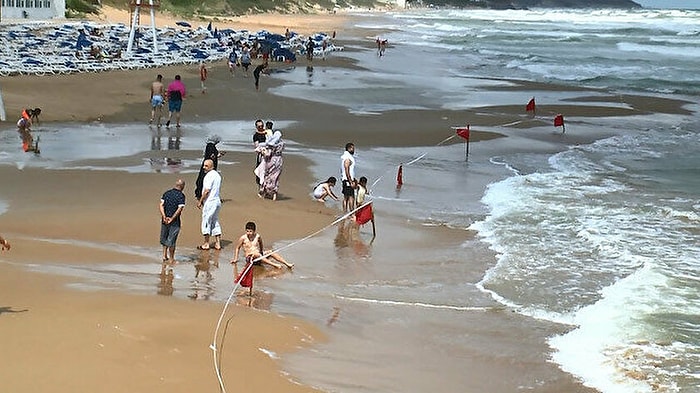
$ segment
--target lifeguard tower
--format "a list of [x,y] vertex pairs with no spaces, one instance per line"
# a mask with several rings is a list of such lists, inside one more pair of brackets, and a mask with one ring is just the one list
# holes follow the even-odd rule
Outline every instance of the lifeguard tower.
[[150,11],[151,27],[153,38],[153,52],[158,54],[157,43],[156,25],[155,18],[155,10],[160,7],[160,0],[148,0],[148,4],[146,4],[141,0],[131,0],[130,5],[130,22],[131,20],[129,38],[127,48],[127,55],[130,55],[132,51],[136,33],[140,26],[140,14],[142,8],[146,8]]

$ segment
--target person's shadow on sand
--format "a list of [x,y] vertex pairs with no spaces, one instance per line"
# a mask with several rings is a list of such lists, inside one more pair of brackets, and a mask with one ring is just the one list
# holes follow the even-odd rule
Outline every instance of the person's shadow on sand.
[[12,306],[3,306],[5,307],[0,307],[0,315],[2,315],[4,313],[16,313],[27,312],[30,310],[26,309],[18,310],[14,310]]

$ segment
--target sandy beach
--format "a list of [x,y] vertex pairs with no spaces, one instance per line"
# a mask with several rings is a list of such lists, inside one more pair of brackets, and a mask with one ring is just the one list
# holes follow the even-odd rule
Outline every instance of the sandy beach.
[[[86,265],[97,263],[151,263],[156,277],[160,268],[157,238],[159,227],[157,206],[161,194],[173,185],[178,176],[138,175],[116,172],[58,171],[2,166],[0,178],[9,186],[2,187],[2,198],[10,207],[1,219],[2,234],[12,243],[12,250],[0,254],[1,299],[0,310],[3,356],[0,390],[18,392],[41,391],[68,392],[94,390],[107,391],[218,391],[210,346],[222,303],[177,300],[173,297],[132,295],[116,291],[86,291],[67,288],[70,280],[51,275],[27,272],[26,266],[47,262]],[[2,90],[10,127],[21,107],[42,107],[41,125],[64,122],[148,122],[149,83],[161,72],[168,81],[179,72],[192,91],[185,104],[182,122],[231,118],[249,119],[285,116],[259,109],[271,104],[271,97],[252,90],[252,78],[239,78],[232,82],[223,64],[211,64],[208,95],[199,94],[196,68],[179,67],[111,73],[69,75],[53,78],[21,77],[2,80]],[[259,349],[282,354],[324,339],[319,330],[305,322],[243,307],[235,307],[225,351],[221,353],[224,379],[247,391],[303,392],[315,390],[293,383],[277,371],[276,361]],[[225,181],[221,191],[225,198],[221,219],[225,230],[221,262],[226,265],[233,255],[232,242],[242,233],[244,223],[254,218],[269,245],[278,240],[299,237],[333,219],[333,212],[308,198],[308,162],[297,156],[288,157],[284,192],[277,203],[261,203],[250,189]],[[179,239],[178,256],[209,259],[194,249],[202,240],[198,230],[200,218],[192,197],[194,178],[186,178],[188,203],[183,215],[183,230]],[[279,16],[272,18],[262,16],[260,22],[251,17],[235,25],[257,31],[264,28],[282,30],[281,26],[298,21],[296,17]],[[342,18],[299,18],[298,30],[303,32],[303,20],[325,22],[313,25],[340,29]],[[122,245],[146,247],[153,255],[124,254]],[[252,153],[237,157],[229,152],[228,160],[253,161]],[[185,151],[182,158],[200,159],[201,151]],[[227,179],[248,176],[239,169],[226,173]],[[115,13],[114,19],[103,15],[102,22],[126,22]],[[225,78],[232,86],[218,87]],[[161,14],[157,23],[168,23]],[[237,108],[235,115],[228,110],[235,104]]]
[[[4,351],[0,374],[0,392],[74,392],[78,391],[131,392],[218,391],[210,343],[223,303],[168,295],[167,277],[159,276],[160,260],[158,201],[180,176],[186,180],[187,203],[178,245],[179,272],[204,260],[220,281],[231,280],[229,260],[246,221],[255,220],[268,245],[300,238],[331,223],[340,212],[334,207],[325,206],[309,198],[310,187],[316,180],[309,157],[287,153],[280,199],[275,202],[256,198],[250,166],[254,159],[254,152],[229,151],[223,169],[223,251],[198,251],[200,214],[192,197],[196,174],[136,173],[113,169],[136,165],[167,152],[153,152],[81,161],[84,166],[97,165],[114,170],[59,169],[0,165],[0,201],[7,203],[7,211],[0,215],[0,231],[12,244],[12,250],[0,253],[0,347]],[[15,133],[14,124],[23,107],[42,107],[40,127],[69,127],[73,124],[142,124],[148,134],[149,86],[158,73],[168,82],[178,73],[190,91],[183,104],[183,132],[188,133],[188,124],[216,121],[247,121],[252,135],[254,119],[278,119],[295,122],[284,130],[285,137],[299,144],[337,150],[338,156],[346,140],[367,147],[417,147],[434,145],[439,134],[468,116],[474,124],[472,142],[512,137],[490,131],[489,126],[517,121],[512,130],[543,127],[545,119],[523,120],[521,106],[491,106],[468,110],[395,110],[376,116],[350,113],[340,106],[284,97],[267,92],[284,82],[263,76],[260,92],[255,90],[252,78],[231,77],[223,61],[208,64],[207,94],[199,92],[199,72],[194,66],[52,76],[16,76],[0,80],[8,121],[2,124],[4,134]],[[319,324],[269,312],[270,292],[262,292],[250,302],[240,297],[227,315],[227,338],[220,352],[224,382],[236,391],[289,393],[321,391],[281,371],[276,357],[310,349],[328,340]],[[541,375],[547,384],[540,392],[592,392],[536,353],[544,352],[543,331],[550,332],[551,328],[534,329],[525,343],[507,335],[499,324],[502,309],[472,316],[477,334],[499,338],[503,347],[494,349],[482,344],[482,351],[465,360],[464,371],[475,379],[471,391],[507,392],[519,377],[502,377],[505,369],[518,376]],[[340,13],[336,15],[260,15],[215,21],[222,26],[282,33],[287,26],[300,33],[339,31],[339,44],[355,33],[347,27],[354,17]],[[599,100],[599,105],[542,105],[543,113],[565,112],[572,118],[629,116],[653,113],[684,114],[683,101],[637,96],[614,96]],[[47,273],[41,266],[49,261],[53,270],[63,265],[83,267],[88,276],[93,265],[148,266],[153,291],[148,294],[119,290],[92,290],[85,280]],[[603,130],[562,140],[552,133],[538,133],[518,140],[543,141],[553,146],[590,142],[607,134]],[[460,243],[454,232],[442,227],[415,238],[419,244]],[[475,281],[494,256],[482,247],[468,256],[475,259],[469,277]],[[341,52],[314,67],[356,70],[357,65]],[[285,270],[268,279],[273,282],[304,274],[304,259],[299,259],[293,272]],[[106,23],[126,22],[127,12],[110,10],[96,20]],[[177,151],[178,160],[200,161],[204,142],[201,147]],[[512,91],[563,89],[554,85],[513,83]],[[415,224],[404,233],[384,234],[387,247],[420,225]],[[523,357],[515,366],[498,356],[498,350]],[[157,24],[172,25],[177,19],[159,15]],[[509,326],[521,326],[523,319],[506,315]],[[406,223],[389,221],[385,226],[399,231]],[[282,72],[288,64],[272,63],[272,72]],[[609,105],[623,100],[627,106]],[[477,195],[483,190],[476,187],[471,192]]]

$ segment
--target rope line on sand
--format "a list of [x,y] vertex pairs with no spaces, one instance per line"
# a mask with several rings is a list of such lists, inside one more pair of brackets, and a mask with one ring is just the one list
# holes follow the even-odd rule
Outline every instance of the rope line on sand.
[[[417,156],[408,162],[404,164],[399,164],[401,165],[408,166],[412,165],[417,162],[424,158],[428,153],[424,152]],[[372,188],[388,173],[390,169],[393,169],[393,166],[385,171],[372,183]],[[437,147],[456,137],[458,135],[454,134],[444,139],[432,147]]]
[[[214,367],[221,392],[225,393],[226,391],[221,373],[220,364],[220,356],[217,344],[222,322],[236,291],[240,286],[240,280],[234,283],[233,288],[226,301],[217,322],[213,337],[212,343],[209,347],[213,352],[213,357]],[[349,217],[359,210],[372,203],[372,201],[369,201],[349,212],[346,213],[327,225],[298,240],[286,245],[270,251],[251,261],[238,276],[243,278],[252,268],[255,262],[259,261],[279,251],[289,248],[307,240],[315,236]],[[222,336],[221,344],[223,347],[223,342],[225,338],[225,333],[228,328],[228,322],[224,330],[224,336]]]

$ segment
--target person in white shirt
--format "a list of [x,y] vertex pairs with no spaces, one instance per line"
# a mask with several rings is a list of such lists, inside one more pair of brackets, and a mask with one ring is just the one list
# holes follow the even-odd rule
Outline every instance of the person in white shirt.
[[203,181],[203,189],[201,198],[199,199],[197,207],[202,209],[202,216],[201,229],[204,239],[204,243],[197,248],[205,251],[210,248],[210,237],[215,236],[214,250],[221,250],[221,245],[220,240],[222,232],[219,220],[219,214],[221,207],[220,193],[221,181],[221,176],[217,171],[213,169],[213,162],[210,158],[204,161],[203,167],[206,174]]
[[313,192],[313,196],[317,201],[321,202],[325,202],[325,197],[330,197],[338,202],[339,198],[333,193],[332,189],[336,184],[337,179],[334,177],[329,177],[327,181],[320,183],[314,188]]
[[343,211],[345,212],[352,211],[355,207],[355,190],[357,182],[355,178],[355,174],[354,169],[355,165],[355,161],[354,157],[355,147],[353,143],[347,143],[345,147],[345,151],[341,157],[341,168],[342,194],[344,195],[343,206]]

